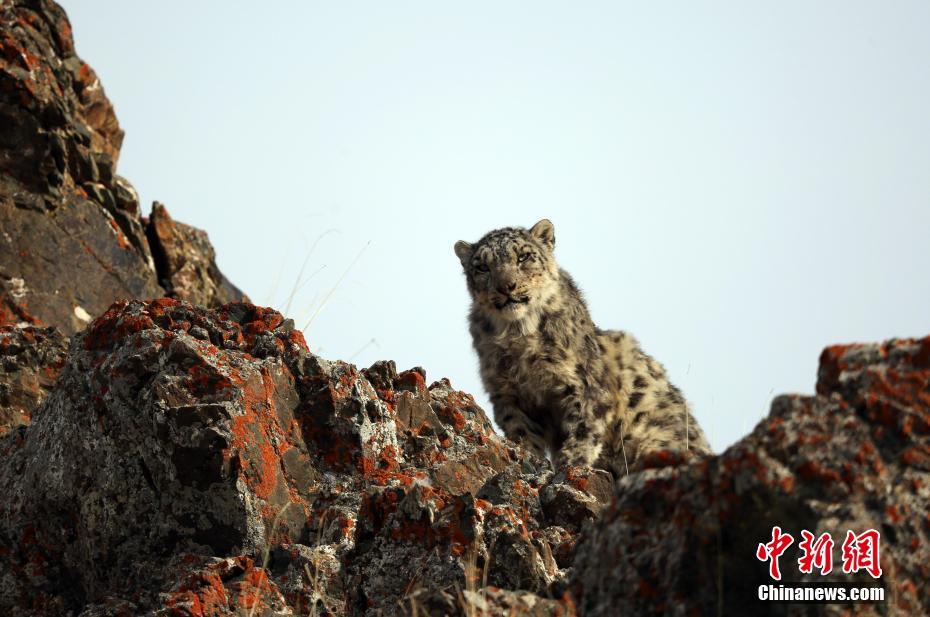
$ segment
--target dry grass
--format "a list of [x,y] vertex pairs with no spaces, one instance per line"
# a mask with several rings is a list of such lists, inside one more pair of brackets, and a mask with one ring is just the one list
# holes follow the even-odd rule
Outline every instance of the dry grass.
[[[276,532],[281,517],[292,504],[289,502],[274,516],[271,533],[266,536],[266,547],[264,551],[262,562],[262,569],[265,574],[264,581],[270,584],[270,578],[267,573],[267,568],[270,557],[272,544],[271,543],[273,537]],[[264,584],[259,586],[259,593],[249,612],[249,617],[253,617],[260,600]]]
[[[313,572],[306,562],[303,566],[303,570],[307,578],[307,581],[316,599],[310,608],[309,617],[318,617],[319,605],[322,601],[324,610],[326,614],[337,614],[337,607],[327,606],[325,600],[326,596],[320,576],[321,565],[315,561]],[[327,518],[328,511],[325,511],[319,521],[316,540],[314,544],[315,548],[323,545],[323,535]]]
[[[464,563],[465,569],[465,591],[480,597],[485,605],[487,601],[487,588],[488,570],[490,563],[490,557],[493,553],[496,538],[484,556],[479,578],[478,557],[478,551],[477,546],[473,544],[465,557]],[[467,617],[479,617],[483,612],[479,613],[479,608],[473,603],[467,600],[466,595],[457,586],[457,594],[459,603]],[[477,585],[480,579],[480,587]]]
[[304,326],[302,330],[306,332],[315,319],[322,311],[331,297],[339,287],[344,279],[355,265],[360,259],[368,247],[371,243],[370,239],[362,248],[353,260],[339,278],[331,289],[326,294],[314,313],[310,317]]
[[[307,578],[307,582],[312,590],[315,598],[307,614],[311,617],[319,617],[319,605],[322,601],[324,614],[338,614],[338,608],[326,605],[326,597],[321,578],[319,573],[321,568],[320,564],[315,562],[313,572],[308,564],[304,563],[303,571]],[[277,514],[273,521],[271,532],[268,536],[268,542],[262,558],[262,569],[265,573],[265,580],[270,585],[271,579],[267,572],[272,547],[271,540],[277,530],[281,517],[293,503],[289,501]],[[322,546],[323,532],[326,519],[325,513],[321,518],[314,548]],[[248,613],[248,617],[254,617],[263,589],[259,588],[260,594]],[[298,597],[297,614],[302,615],[299,598]]]
[[367,343],[357,350],[345,360],[348,362],[351,362],[369,347],[373,346],[380,349],[380,346],[375,338],[371,338]]
[[[282,312],[285,316],[289,313],[292,303],[297,291],[326,266],[324,265],[311,274],[308,278],[304,279],[304,273],[311,257],[316,247],[322,239],[331,233],[339,233],[334,229],[328,229],[317,236],[313,243],[305,255],[305,257],[288,297],[285,302]],[[275,292],[277,289],[277,281],[274,286]]]

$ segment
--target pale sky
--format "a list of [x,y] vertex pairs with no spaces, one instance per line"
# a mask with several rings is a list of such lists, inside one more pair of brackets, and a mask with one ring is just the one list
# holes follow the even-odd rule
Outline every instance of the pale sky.
[[258,303],[284,310],[297,321],[315,353],[365,366],[382,357],[396,360],[400,369],[423,365],[430,380],[446,376],[492,412],[479,380],[465,318],[469,299],[453,243],[505,225],[529,226],[544,216],[555,222],[557,259],[580,283],[599,327],[631,331],[684,391],[716,450],[735,442],[766,414],[773,394],[814,391],[818,354],[827,344],[930,335],[930,2],[468,2],[166,2],[66,0],[79,54],[97,70],[126,134],[118,171],[138,188],[146,213],[153,199],[165,203],[174,218],[209,231],[223,272]]

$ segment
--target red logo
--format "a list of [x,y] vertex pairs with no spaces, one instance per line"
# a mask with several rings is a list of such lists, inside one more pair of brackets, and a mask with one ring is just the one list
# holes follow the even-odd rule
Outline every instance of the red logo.
[[772,532],[772,540],[768,543],[758,545],[756,556],[761,561],[770,561],[769,568],[770,576],[775,580],[781,580],[781,575],[778,562],[778,558],[782,555],[793,542],[794,538],[789,534],[782,534],[780,527],[774,526]]
[[801,531],[803,539],[798,545],[804,554],[798,560],[800,572],[810,574],[816,566],[820,571],[821,575],[829,574],[833,568],[833,557],[832,552],[834,545],[834,541],[829,533],[825,533],[815,540],[814,534],[806,530]]
[[870,529],[857,536],[852,530],[848,531],[842,546],[843,573],[855,573],[864,568],[873,578],[879,578],[882,573],[880,562],[880,533],[876,530]]
[[[869,529],[857,535],[849,529],[842,545],[842,569],[845,574],[852,574],[864,570],[877,579],[883,574],[880,562],[880,533],[874,529]],[[833,567],[833,551],[835,544],[830,533],[823,533],[819,537],[807,530],[801,530],[802,539],[798,545],[802,555],[797,559],[800,573],[811,574],[815,568],[823,575],[831,574]],[[769,574],[772,579],[781,581],[781,572],[778,560],[795,540],[789,533],[783,533],[779,526],[773,526],[770,542],[758,544],[756,556],[762,562],[769,562]]]

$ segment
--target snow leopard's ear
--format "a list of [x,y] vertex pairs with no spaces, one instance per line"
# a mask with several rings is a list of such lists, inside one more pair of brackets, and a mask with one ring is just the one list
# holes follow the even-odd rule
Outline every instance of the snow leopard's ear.
[[469,243],[461,240],[455,243],[454,248],[455,253],[458,257],[462,263],[463,267],[467,267],[467,261],[471,253],[472,245]]
[[554,227],[552,222],[547,219],[542,219],[530,228],[529,233],[551,251],[554,247],[555,242]]

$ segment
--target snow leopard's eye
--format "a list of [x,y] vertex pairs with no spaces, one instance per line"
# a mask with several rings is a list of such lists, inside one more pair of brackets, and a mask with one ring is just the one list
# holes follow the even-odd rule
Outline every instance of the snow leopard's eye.
[[485,264],[478,264],[475,266],[475,270],[480,273],[486,273],[489,271],[489,267]]
[[520,254],[518,258],[518,263],[523,263],[527,261],[530,257],[532,255],[528,252],[523,252],[525,253]]

